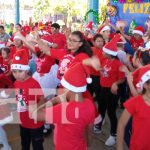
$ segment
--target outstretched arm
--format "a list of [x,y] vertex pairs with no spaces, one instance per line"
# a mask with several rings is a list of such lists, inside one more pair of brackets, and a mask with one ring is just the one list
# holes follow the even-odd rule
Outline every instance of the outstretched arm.
[[124,131],[127,123],[131,115],[130,116],[129,112],[125,109],[122,114],[119,121],[117,131],[117,150],[123,150],[124,136]]

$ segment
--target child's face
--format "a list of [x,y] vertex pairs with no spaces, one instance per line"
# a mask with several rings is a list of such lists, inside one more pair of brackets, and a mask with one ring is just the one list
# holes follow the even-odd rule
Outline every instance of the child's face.
[[21,70],[17,70],[13,69],[12,71],[13,75],[16,80],[23,81],[27,79],[28,75],[28,71]]
[[144,84],[144,87],[147,93],[148,92],[149,94],[150,91],[150,80]]
[[110,30],[107,30],[103,32],[103,37],[109,39],[110,35]]
[[101,38],[97,38],[93,43],[93,45],[97,48],[102,48],[104,44],[104,40]]
[[16,47],[18,47],[22,46],[22,41],[21,40],[16,38],[15,40],[14,38],[14,43]]
[[8,57],[8,55],[6,51],[2,50],[1,52],[1,56],[2,54],[3,59],[7,59]]
[[138,40],[142,38],[141,35],[135,33],[133,36],[136,37],[134,38]]

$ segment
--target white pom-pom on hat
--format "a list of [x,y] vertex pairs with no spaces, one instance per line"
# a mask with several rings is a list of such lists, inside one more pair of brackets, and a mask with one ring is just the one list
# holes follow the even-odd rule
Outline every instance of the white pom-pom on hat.
[[87,76],[86,80],[88,84],[91,84],[92,82],[92,78],[88,77]]

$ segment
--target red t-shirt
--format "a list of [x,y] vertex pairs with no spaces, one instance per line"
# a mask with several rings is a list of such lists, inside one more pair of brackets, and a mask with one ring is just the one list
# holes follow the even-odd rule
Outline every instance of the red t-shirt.
[[150,148],[150,143],[149,139],[150,131],[150,106],[147,105],[144,100],[142,96],[140,95],[138,95],[138,96],[130,98],[129,100],[124,103],[124,106],[131,115],[133,117],[132,126],[132,134],[130,144],[130,150],[149,150]]
[[117,59],[112,60],[108,59],[103,59],[103,61],[101,63],[102,69],[100,79],[100,85],[103,87],[111,87],[113,83],[121,79],[124,79],[125,78],[125,74],[119,70],[122,65],[122,63]]
[[9,88],[13,88],[13,83],[9,77],[8,77],[3,73],[1,73],[0,76],[0,88],[4,88],[8,87]]
[[37,53],[41,53],[39,57],[36,59],[36,69],[38,73],[49,73],[50,70],[52,65],[55,63],[55,59],[54,59],[50,56],[43,54],[39,51],[41,50],[37,47],[35,47],[36,54]]
[[75,56],[73,56],[73,53],[67,53],[67,51],[63,49],[58,50],[54,49],[50,49],[51,57],[56,58],[54,59],[60,60],[59,62],[59,66],[57,75],[58,79],[61,79],[63,76],[65,72],[66,72],[70,65],[72,65],[74,63],[79,62],[83,62],[81,61],[90,57],[85,53],[80,53]]
[[[97,56],[99,59],[101,61],[103,57],[103,53],[102,55],[103,51],[102,50],[95,47],[92,47],[93,52],[93,56]],[[100,72],[95,70],[93,67],[90,67],[90,74],[92,75],[99,76],[100,74]]]
[[88,125],[94,122],[95,116],[95,107],[93,102],[89,99],[84,99],[84,101],[82,102],[78,102],[74,101],[67,103],[69,102],[65,102],[46,109],[46,119],[48,123],[55,123],[54,136],[55,150],[85,150],[87,149],[85,137],[85,130]]
[[65,35],[61,33],[56,33],[58,34],[52,34],[48,37],[50,38],[52,43],[54,43],[58,45],[57,49],[62,49],[66,48],[66,36]]
[[131,36],[130,42],[131,46],[133,49],[133,50],[137,50],[139,47],[139,46],[143,47],[144,45],[144,40],[142,38],[138,40],[136,40],[134,36]]
[[2,67],[4,67],[5,71],[4,69],[4,74],[6,74],[10,72],[10,62],[11,60],[10,59],[4,60],[3,58],[3,62]]
[[[42,126],[43,124],[43,122],[37,122],[37,123],[32,119],[30,118],[28,108],[30,102],[33,102],[38,103],[40,99],[38,98],[42,95],[43,95],[41,88],[38,82],[32,78],[30,76],[30,78],[22,82],[20,81],[15,81],[14,85],[16,92],[17,108],[18,114],[20,118],[21,124],[23,127],[28,128],[38,128]],[[33,90],[35,91],[32,91]]]

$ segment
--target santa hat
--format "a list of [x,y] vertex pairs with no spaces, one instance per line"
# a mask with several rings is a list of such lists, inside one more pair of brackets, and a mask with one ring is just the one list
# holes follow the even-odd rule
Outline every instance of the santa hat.
[[105,31],[107,30],[111,30],[109,26],[105,25],[107,26],[101,26],[98,30],[97,32],[101,34]]
[[16,52],[13,57],[11,67],[11,71],[12,69],[23,70],[29,70],[30,68],[28,64],[29,60],[27,54],[27,52],[23,49],[21,50],[16,51]]
[[117,42],[117,44],[125,44],[126,42],[126,41],[120,38]]
[[133,31],[132,34],[136,34],[135,33],[140,35],[143,36],[144,34],[144,28],[141,26],[136,27]]
[[121,35],[120,34],[116,34],[112,40],[106,44],[105,45],[103,48],[103,51],[108,54],[113,56],[117,56],[118,52],[117,43],[120,39]]
[[149,79],[150,81],[150,65],[147,65],[142,67],[137,71],[139,72],[138,75],[138,81],[136,85],[137,88],[141,90],[143,89],[144,83],[146,83]]
[[51,37],[49,35],[45,35],[41,37],[42,41],[43,41],[49,45],[50,46],[52,46],[53,42],[52,44]]
[[65,74],[64,75],[61,81],[61,83],[63,86],[71,91],[76,92],[85,92],[87,87],[87,83],[89,83],[89,85],[92,81],[92,79],[88,77],[90,75],[88,74],[89,72],[88,68],[84,66],[81,63],[77,63],[75,64],[69,68]]
[[93,29],[93,22],[91,20],[87,25],[85,29],[85,30],[90,31],[94,30]]

